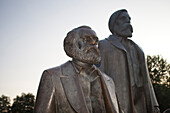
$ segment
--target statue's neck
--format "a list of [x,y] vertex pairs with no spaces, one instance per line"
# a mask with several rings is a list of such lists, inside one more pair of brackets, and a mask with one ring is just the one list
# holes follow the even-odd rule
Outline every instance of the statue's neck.
[[128,37],[123,37],[119,35],[118,36],[115,32],[113,35],[119,40],[121,41],[124,40],[128,40]]
[[73,59],[73,63],[74,63],[79,66],[85,69],[88,68],[92,67],[93,64],[90,64],[79,61],[75,59]]

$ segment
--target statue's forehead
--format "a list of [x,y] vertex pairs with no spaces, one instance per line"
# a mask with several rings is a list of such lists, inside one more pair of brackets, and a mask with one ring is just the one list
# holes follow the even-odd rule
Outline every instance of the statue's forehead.
[[96,36],[96,35],[95,31],[94,31],[90,29],[82,29],[79,31],[81,35],[92,35]]
[[122,11],[119,17],[119,18],[123,16],[125,16],[130,17],[128,13],[129,12],[125,12],[125,10],[123,13]]

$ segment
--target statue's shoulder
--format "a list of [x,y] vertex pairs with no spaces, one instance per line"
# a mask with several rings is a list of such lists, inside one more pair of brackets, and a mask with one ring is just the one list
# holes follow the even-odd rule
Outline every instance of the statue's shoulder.
[[99,41],[100,44],[105,44],[109,42],[105,39],[107,38],[104,39]]
[[47,72],[51,75],[58,75],[58,76],[62,75],[63,72],[62,71],[68,68],[68,66],[69,68],[71,64],[70,61],[69,61],[65,63],[59,66],[58,66],[44,70]]
[[133,44],[138,51],[139,52],[142,54],[144,54],[143,49],[136,43],[132,40],[129,39],[130,43]]
[[107,38],[104,39],[99,41],[99,46],[107,46],[109,43],[107,39]]
[[[104,39],[99,41],[99,49],[100,51],[103,50],[107,51],[109,49],[111,45],[111,44],[108,40],[108,38],[106,38]],[[106,49],[107,47],[107,50]]]
[[117,43],[118,40],[117,39],[115,35],[110,35],[110,36],[104,39],[99,41],[99,44],[107,46],[110,46],[112,42],[113,43]]

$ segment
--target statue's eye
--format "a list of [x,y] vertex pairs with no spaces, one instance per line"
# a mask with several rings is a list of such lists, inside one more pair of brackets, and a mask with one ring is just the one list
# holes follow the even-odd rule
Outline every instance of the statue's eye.
[[90,42],[90,37],[88,36],[86,36],[83,41],[86,42]]

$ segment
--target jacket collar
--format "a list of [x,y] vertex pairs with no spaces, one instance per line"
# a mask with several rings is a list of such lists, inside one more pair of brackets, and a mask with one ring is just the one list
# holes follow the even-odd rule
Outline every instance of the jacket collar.
[[82,64],[82,65],[77,63],[74,59],[72,62],[74,68],[76,72],[77,73],[81,73],[79,72],[84,71],[88,73],[88,74],[92,74],[90,73],[93,72],[95,68],[94,65],[88,65]]

